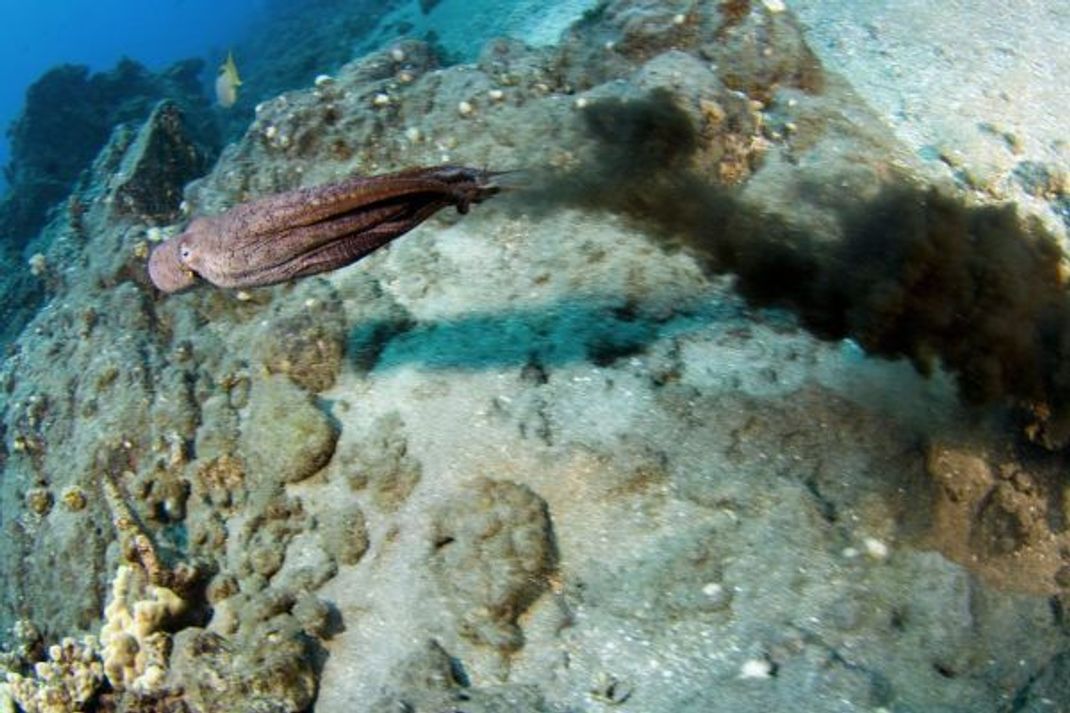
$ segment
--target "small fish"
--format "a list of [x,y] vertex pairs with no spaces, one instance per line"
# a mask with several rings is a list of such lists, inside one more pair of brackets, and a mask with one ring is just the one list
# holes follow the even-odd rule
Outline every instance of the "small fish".
[[219,66],[215,87],[217,102],[222,108],[228,108],[234,105],[237,99],[237,89],[242,83],[232,52],[228,52],[227,59]]

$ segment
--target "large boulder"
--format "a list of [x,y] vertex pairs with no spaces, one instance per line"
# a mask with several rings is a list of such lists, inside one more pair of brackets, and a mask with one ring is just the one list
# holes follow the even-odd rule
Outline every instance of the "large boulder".
[[187,118],[194,138],[204,152],[214,154],[218,148],[218,134],[199,77],[204,65],[202,60],[188,60],[177,63],[159,73],[153,73],[131,59],[122,59],[111,71],[93,74],[83,65],[62,65],[49,70],[28,89],[24,109],[8,130],[11,146],[11,159],[4,170],[10,189],[0,205],[0,236],[22,246],[44,226],[50,208],[69,194],[76,179],[105,145],[117,123],[142,123],[162,99],[171,99]]

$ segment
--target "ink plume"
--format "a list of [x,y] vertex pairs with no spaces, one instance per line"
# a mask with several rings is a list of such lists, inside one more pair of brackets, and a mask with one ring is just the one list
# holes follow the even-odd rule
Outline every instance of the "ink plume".
[[713,273],[733,273],[739,291],[753,306],[785,308],[797,315],[802,325],[823,340],[853,339],[871,355],[908,359],[926,375],[938,364],[955,376],[963,400],[975,404],[1010,403],[1028,410],[1038,419],[1037,437],[1052,448],[1070,441],[1070,299],[1067,295],[1062,251],[1037,219],[1021,218],[1013,205],[968,206],[961,198],[904,178],[887,186],[876,198],[838,215],[842,238],[835,241],[750,206],[735,190],[709,181],[690,167],[700,140],[689,116],[664,91],[636,100],[609,99],[588,105],[585,115],[587,133],[595,143],[594,159],[573,171],[545,174],[530,194],[534,205],[565,204],[586,209],[612,211],[635,221],[664,243],[685,246]]

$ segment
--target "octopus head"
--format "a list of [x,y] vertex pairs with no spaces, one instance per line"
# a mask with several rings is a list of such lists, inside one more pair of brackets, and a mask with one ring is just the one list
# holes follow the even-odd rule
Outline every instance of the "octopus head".
[[183,258],[183,253],[188,253],[189,249],[185,244],[185,233],[171,238],[157,246],[151,253],[148,263],[148,271],[153,284],[163,292],[171,293],[180,291],[191,287],[196,283],[197,277]]

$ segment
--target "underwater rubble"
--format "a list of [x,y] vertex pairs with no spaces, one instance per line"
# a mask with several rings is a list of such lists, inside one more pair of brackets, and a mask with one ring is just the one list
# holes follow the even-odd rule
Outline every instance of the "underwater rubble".
[[[442,67],[427,42],[403,39],[259,106],[249,130],[197,181],[196,128],[166,103],[138,130],[115,130],[52,224],[37,276],[49,299],[18,338],[0,374],[4,471],[0,486],[0,619],[7,677],[0,698],[26,711],[602,711],[1038,711],[1066,698],[1070,497],[1060,454],[1027,439],[1034,422],[1006,404],[964,405],[949,372],[866,356],[864,339],[818,339],[790,303],[750,304],[726,268],[680,231],[720,209],[694,199],[706,193],[626,192],[627,206],[610,200],[625,182],[596,184],[585,171],[604,158],[610,177],[702,176],[752,228],[756,245],[801,234],[829,252],[846,240],[843,218],[904,181],[937,187],[970,208],[987,204],[941,182],[811,50],[796,18],[778,2],[614,0],[593,5],[552,48],[492,38],[474,63]],[[354,175],[443,163],[525,170],[528,181],[459,219],[449,210],[353,267],[286,285],[233,292],[203,287],[168,297],[153,290],[144,269],[151,246],[180,231],[179,194],[187,215],[211,213],[262,195]],[[599,109],[642,106],[654,96],[654,114],[613,114],[599,125]]]

